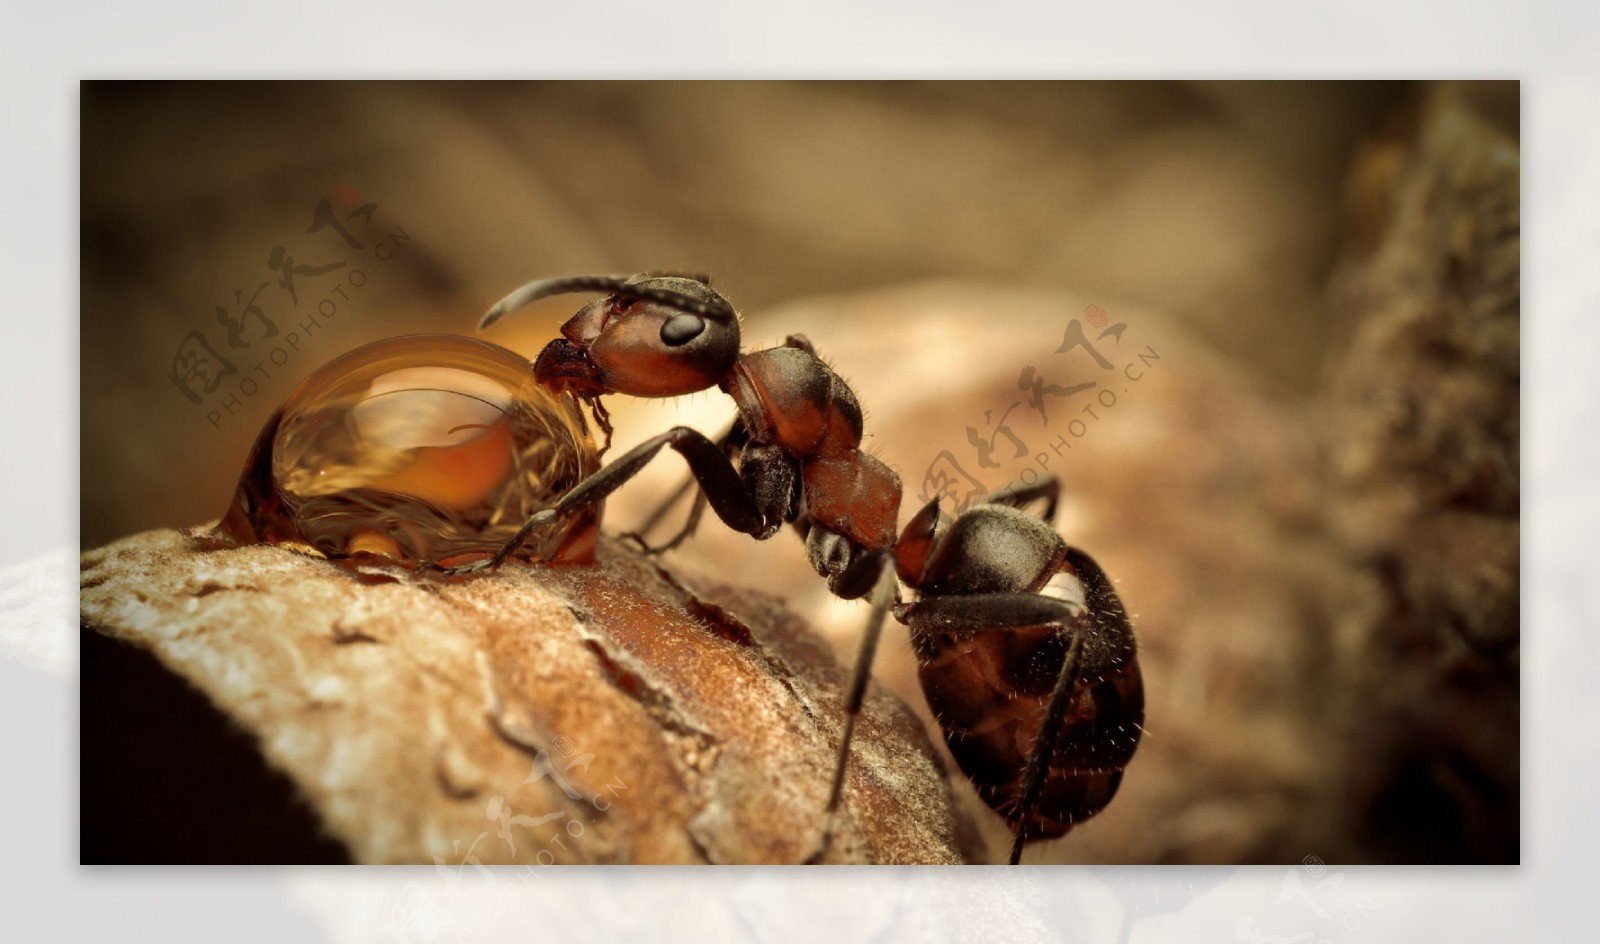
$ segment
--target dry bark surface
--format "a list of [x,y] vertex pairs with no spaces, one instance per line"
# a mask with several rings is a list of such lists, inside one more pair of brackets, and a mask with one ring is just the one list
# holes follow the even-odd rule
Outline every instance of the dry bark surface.
[[[269,546],[232,547],[196,532],[147,532],[82,556],[82,616],[94,630],[147,649],[252,735],[270,765],[288,774],[325,828],[357,861],[373,863],[799,863],[816,849],[842,716],[843,671],[824,642],[771,597],[678,576],[614,541],[603,542],[596,567],[554,569],[510,564],[495,574],[446,583],[396,571],[381,583],[366,583],[337,566]],[[844,813],[824,862],[960,863],[945,773],[917,718],[893,696],[875,686],[860,723]],[[184,759],[172,768],[174,778],[205,759]]]

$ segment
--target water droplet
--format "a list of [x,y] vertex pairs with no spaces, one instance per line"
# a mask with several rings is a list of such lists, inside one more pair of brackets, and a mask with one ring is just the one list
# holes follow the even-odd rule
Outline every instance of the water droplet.
[[[534,513],[546,508],[599,467],[596,449],[573,397],[553,395],[535,382],[528,361],[511,351],[476,339],[447,335],[414,335],[385,340],[354,350],[325,365],[294,390],[268,422],[248,456],[236,495],[217,530],[239,542],[265,542],[311,550],[332,560],[357,563],[373,556],[414,565],[425,560],[454,565],[496,552]],[[573,562],[590,561],[600,517],[598,510],[576,518],[559,534],[536,535],[521,552],[526,557]]]

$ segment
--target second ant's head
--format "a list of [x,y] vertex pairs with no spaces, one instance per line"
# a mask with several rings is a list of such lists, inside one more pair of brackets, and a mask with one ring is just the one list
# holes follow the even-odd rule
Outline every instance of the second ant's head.
[[587,399],[613,392],[645,397],[674,396],[704,390],[721,382],[732,369],[740,348],[739,324],[732,306],[702,278],[648,274],[631,277],[575,277],[538,281],[517,291],[489,311],[480,324],[480,329],[507,312],[549,295],[582,291],[607,292],[606,297],[588,304],[562,327],[562,337],[548,344],[534,362],[535,378],[554,393],[570,392]]

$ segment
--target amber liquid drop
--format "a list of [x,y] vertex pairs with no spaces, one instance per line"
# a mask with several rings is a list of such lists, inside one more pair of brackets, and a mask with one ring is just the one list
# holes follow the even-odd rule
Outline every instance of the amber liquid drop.
[[[217,530],[238,542],[284,544],[346,563],[374,556],[413,565],[425,561],[454,564],[493,554],[535,513],[550,506],[599,467],[597,452],[574,399],[554,396],[534,381],[529,363],[512,351],[476,339],[447,335],[416,335],[385,340],[359,348],[326,364],[294,390],[268,422],[248,456],[236,495]],[[526,559],[578,562],[591,560],[599,516],[598,511],[578,517],[559,533],[535,533],[519,555]]]

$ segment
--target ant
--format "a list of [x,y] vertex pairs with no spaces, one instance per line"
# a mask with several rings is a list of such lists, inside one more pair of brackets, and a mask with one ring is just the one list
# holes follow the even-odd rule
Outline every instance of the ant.
[[[638,532],[628,536],[654,555],[674,547],[694,532],[707,504],[728,527],[763,541],[790,522],[804,535],[809,561],[839,598],[872,600],[846,701],[845,720],[815,863],[829,849],[855,729],[886,614],[908,626],[924,691],[955,758],[987,804],[1005,819],[1014,834],[1009,863],[1018,864],[1025,841],[1058,837],[1111,802],[1142,733],[1143,687],[1128,615],[1104,572],[1087,554],[1066,544],[1052,527],[1061,486],[1053,476],[1002,490],[942,527],[937,497],[896,533],[902,489],[898,474],[861,448],[864,418],[855,394],[802,336],[792,335],[779,347],[742,353],[737,312],[704,276],[646,272],[634,277],[582,276],[540,280],[521,287],[488,311],[478,329],[541,298],[570,293],[603,294],[569,320],[533,363],[536,381],[558,395],[567,391],[588,404],[609,445],[611,426],[598,398],[611,393],[667,398],[717,387],[735,400],[738,418],[718,441],[679,425],[636,446],[574,487],[554,507],[536,514],[489,559],[440,571],[458,575],[497,568],[536,531],[589,510],[643,469],[666,446],[683,455],[693,476],[640,529],[645,533],[696,481],[700,487],[686,525],[669,542],[652,548]],[[1041,593],[1060,574],[1070,588],[1065,598]],[[914,601],[901,601],[899,582],[917,592]],[[1045,506],[1038,516],[1024,510],[1037,501]]]

